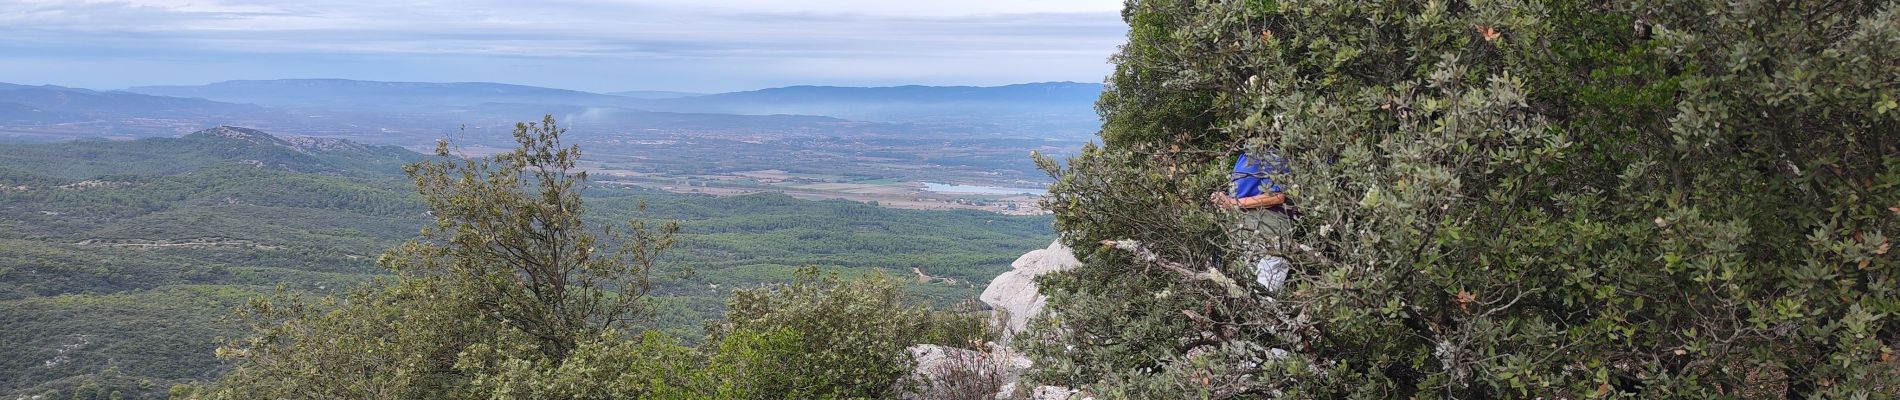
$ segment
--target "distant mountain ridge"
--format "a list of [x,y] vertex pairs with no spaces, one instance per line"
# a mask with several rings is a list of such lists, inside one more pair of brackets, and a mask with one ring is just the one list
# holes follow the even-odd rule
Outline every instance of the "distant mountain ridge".
[[237,113],[262,113],[263,109],[252,105],[234,104],[195,98],[166,97],[119,91],[99,91],[50,85],[34,86],[0,83],[0,122],[15,124],[51,124],[81,122],[127,117],[168,118]]
[[623,105],[632,102],[629,98],[582,91],[486,82],[389,82],[340,79],[281,79],[277,80],[235,80],[195,86],[147,86],[128,88],[128,92],[167,96],[200,98],[220,101],[279,106],[317,106],[347,108],[397,106],[432,106],[453,105],[464,106],[497,102],[578,105]]
[[605,94],[623,97],[648,100],[677,98],[699,96],[707,95],[707,93],[682,92],[670,91],[636,90],[633,91],[606,92]]
[[0,83],[0,102],[20,104],[46,110],[96,110],[103,107],[163,107],[181,111],[200,107],[248,107],[243,105],[193,98],[158,96],[122,91],[99,91],[50,85],[32,86]]

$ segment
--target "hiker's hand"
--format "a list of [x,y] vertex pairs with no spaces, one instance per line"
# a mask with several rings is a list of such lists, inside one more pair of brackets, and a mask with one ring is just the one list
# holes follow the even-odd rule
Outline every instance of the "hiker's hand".
[[1238,200],[1224,192],[1213,192],[1210,196],[1210,201],[1217,206],[1221,207],[1230,208],[1238,206]]

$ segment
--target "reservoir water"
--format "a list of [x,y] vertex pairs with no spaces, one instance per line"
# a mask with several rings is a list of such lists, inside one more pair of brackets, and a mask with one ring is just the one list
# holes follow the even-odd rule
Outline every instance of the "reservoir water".
[[1019,194],[1032,195],[1040,195],[1046,193],[1045,189],[1014,188],[976,185],[960,185],[926,182],[924,190],[939,193],[972,194],[999,195],[1015,195]]

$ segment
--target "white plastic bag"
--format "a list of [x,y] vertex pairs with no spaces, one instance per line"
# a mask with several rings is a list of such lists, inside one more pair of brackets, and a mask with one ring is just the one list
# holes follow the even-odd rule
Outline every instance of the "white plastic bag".
[[1276,256],[1265,256],[1255,264],[1256,280],[1268,293],[1278,292],[1284,285],[1290,269],[1290,265],[1286,259]]

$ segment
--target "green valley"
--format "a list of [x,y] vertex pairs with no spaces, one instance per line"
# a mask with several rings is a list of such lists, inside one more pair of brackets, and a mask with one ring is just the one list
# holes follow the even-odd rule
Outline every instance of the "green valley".
[[[231,316],[232,309],[281,287],[293,293],[328,294],[388,277],[374,262],[386,248],[413,237],[430,219],[401,165],[428,157],[395,147],[368,146],[332,139],[289,138],[241,128],[218,128],[176,138],[7,145],[0,155],[0,397],[27,396],[50,392],[122,393],[127,398],[161,398],[172,384],[216,378],[223,368],[212,352],[221,342],[248,334]],[[774,194],[721,197],[633,188],[599,187],[586,191],[588,224],[600,227],[631,218],[683,221],[678,244],[664,262],[690,269],[690,273],[657,275],[653,294],[662,308],[655,329],[695,341],[707,321],[719,318],[730,291],[792,281],[796,268],[809,265],[854,276],[879,274],[913,280],[907,291],[942,307],[969,299],[1019,253],[1045,246],[1054,236],[1047,216],[1008,216],[985,212],[899,210],[850,201],[810,201]]]

